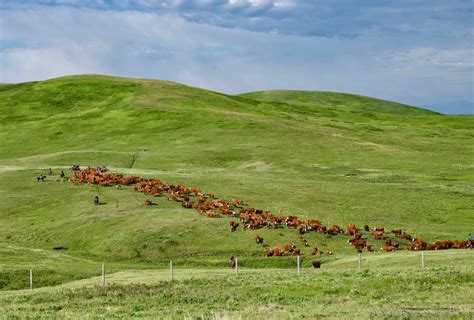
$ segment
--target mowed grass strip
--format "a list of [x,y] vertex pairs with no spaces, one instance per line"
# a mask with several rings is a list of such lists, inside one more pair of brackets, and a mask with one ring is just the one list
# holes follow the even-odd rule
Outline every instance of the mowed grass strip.
[[[301,276],[296,276],[296,269],[256,269],[242,268],[236,277],[234,270],[216,269],[192,269],[176,268],[173,282],[169,282],[169,270],[129,270],[107,275],[107,288],[100,288],[100,277],[82,280],[55,287],[20,291],[7,291],[0,294],[3,304],[0,310],[8,317],[67,317],[149,317],[172,318],[195,317],[214,318],[237,318],[241,317],[260,319],[277,318],[281,319],[298,317],[361,318],[388,317],[401,318],[445,318],[468,319],[473,316],[472,293],[474,277],[468,265],[473,253],[464,250],[457,252],[455,262],[451,263],[446,258],[440,259],[445,252],[434,252],[427,260],[426,269],[411,268],[410,253],[398,253],[388,257],[385,266],[368,257],[369,267],[358,273],[351,260],[337,266],[328,263],[320,269],[303,268]],[[395,265],[406,263],[408,268],[388,267],[391,262]]]

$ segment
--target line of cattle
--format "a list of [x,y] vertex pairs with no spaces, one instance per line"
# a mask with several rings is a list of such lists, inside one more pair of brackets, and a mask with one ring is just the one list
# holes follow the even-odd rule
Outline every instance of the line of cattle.
[[[336,225],[327,227],[317,219],[307,220],[309,219],[300,220],[295,216],[274,216],[270,211],[253,208],[245,207],[242,200],[238,198],[231,201],[217,199],[214,194],[204,193],[200,190],[195,188],[188,188],[180,184],[165,184],[158,179],[148,178],[143,178],[136,176],[128,177],[118,174],[105,172],[99,168],[88,168],[81,170],[77,167],[74,171],[74,176],[70,179],[74,184],[81,183],[97,184],[105,187],[115,185],[118,190],[123,185],[127,186],[135,183],[134,190],[156,197],[165,195],[168,200],[179,202],[183,208],[193,208],[201,215],[205,215],[210,218],[218,218],[222,216],[238,217],[241,222],[230,221],[229,226],[232,232],[236,231],[241,224],[242,230],[250,229],[255,230],[265,227],[276,229],[285,225],[298,231],[303,246],[310,247],[309,243],[302,235],[309,232],[316,232],[331,236],[342,234],[349,236],[348,244],[360,251],[373,251],[373,246],[368,243],[367,237],[363,237],[363,232],[370,232],[373,239],[383,241],[384,245],[379,249],[387,252],[399,250],[402,242],[407,250],[434,250],[470,248],[474,247],[474,241],[440,240],[432,243],[428,243],[422,239],[398,230],[393,230],[387,234],[386,230],[382,227],[370,229],[367,224],[360,230],[353,224],[349,224],[345,230]],[[265,256],[275,256],[300,255],[301,251],[295,244],[286,244],[282,247],[264,247]],[[331,251],[322,252],[318,250],[317,246],[313,244],[311,255],[332,255]],[[257,244],[263,243],[263,239],[255,233],[255,240]],[[155,205],[151,199],[145,199],[145,205]],[[393,239],[389,236],[393,234]]]

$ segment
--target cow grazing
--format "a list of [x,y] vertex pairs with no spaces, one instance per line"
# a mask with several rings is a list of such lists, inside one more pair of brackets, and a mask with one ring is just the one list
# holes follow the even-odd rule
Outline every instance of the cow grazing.
[[293,256],[299,256],[300,254],[300,249],[299,248],[295,248],[292,253]]
[[326,230],[326,233],[330,235],[336,235],[342,232],[342,230],[339,226],[335,225],[333,225],[333,226]]
[[315,260],[310,263],[312,264],[314,268],[318,268],[318,270],[321,266],[321,261],[317,260]]
[[358,231],[355,225],[356,224],[348,224],[346,230],[346,234],[351,235],[353,235],[354,236],[357,232]]
[[273,256],[274,254],[274,250],[272,248],[268,247],[267,246],[264,250],[265,255],[268,257]]
[[263,238],[262,238],[257,234],[255,234],[254,238],[256,243],[259,244],[263,242]]
[[238,207],[242,205],[243,204],[243,200],[239,198],[236,198],[232,200],[232,205],[235,205],[233,206]]
[[283,256],[284,254],[282,250],[278,247],[275,247],[274,251],[273,249],[273,255],[276,256]]
[[381,250],[385,251],[386,252],[391,252],[396,251],[396,247],[394,246],[384,246],[380,248],[382,249]]
[[382,240],[383,240],[383,237],[384,231],[373,231],[372,234],[373,235],[375,239]]

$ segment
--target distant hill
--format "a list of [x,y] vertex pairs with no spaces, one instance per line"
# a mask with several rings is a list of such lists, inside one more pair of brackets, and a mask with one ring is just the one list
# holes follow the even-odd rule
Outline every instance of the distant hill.
[[266,101],[270,101],[301,104],[319,107],[341,109],[350,110],[351,108],[361,110],[383,112],[402,115],[417,115],[432,114],[436,112],[399,103],[374,98],[351,94],[343,93],[316,91],[280,90],[271,90],[269,91],[264,91],[252,92],[240,94],[240,96],[257,100]]

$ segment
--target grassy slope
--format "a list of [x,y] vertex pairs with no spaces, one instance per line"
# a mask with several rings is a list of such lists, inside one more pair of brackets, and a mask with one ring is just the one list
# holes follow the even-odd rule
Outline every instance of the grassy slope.
[[[33,265],[44,277],[44,284],[90,276],[90,271],[75,269],[75,275],[67,275],[48,261],[39,265],[24,259],[32,249],[50,250],[54,246],[67,246],[69,256],[88,260],[92,264],[102,260],[114,261],[117,270],[125,266],[142,267],[163,265],[169,257],[184,265],[216,266],[232,254],[249,257],[251,266],[285,266],[287,262],[261,258],[262,249],[253,243],[253,232],[228,233],[228,219],[207,219],[160,198],[156,207],[143,207],[144,196],[128,189],[120,191],[83,186],[78,187],[54,181],[36,184],[34,176],[49,166],[58,169],[76,163],[95,166],[105,164],[121,172],[156,177],[166,181],[195,186],[224,198],[243,197],[249,205],[269,209],[276,212],[320,219],[327,224],[367,223],[392,228],[399,227],[428,239],[444,238],[463,239],[473,225],[474,182],[473,117],[441,115],[380,100],[329,93],[315,93],[318,99],[299,98],[299,93],[287,93],[276,102],[253,100],[261,95],[230,96],[169,82],[88,75],[61,78],[38,82],[1,86],[0,92],[0,247],[10,253],[0,266],[0,271],[11,279]],[[354,253],[342,237],[333,239],[311,233],[307,240],[336,253],[334,260]],[[295,232],[284,229],[278,232],[259,230],[268,245],[281,245],[290,241],[299,244]],[[94,207],[91,200],[97,191],[107,205]],[[61,255],[58,264],[66,269],[74,265]],[[18,287],[16,280],[6,280],[3,287]],[[139,154],[139,160],[131,167],[133,154]]]
[[312,318],[326,317],[333,318],[411,318],[472,318],[474,311],[472,304],[472,286],[474,276],[469,266],[473,254],[466,251],[427,252],[425,270],[419,270],[419,252],[400,252],[382,256],[364,256],[364,271],[355,274],[356,258],[342,260],[324,265],[322,270],[308,269],[304,263],[301,277],[296,276],[296,270],[274,269],[255,269],[241,268],[238,279],[230,269],[175,269],[175,281],[170,284],[168,270],[127,270],[107,276],[108,290],[103,290],[96,286],[101,282],[100,277],[81,280],[56,287],[41,288],[32,292],[28,290],[0,292],[0,312],[8,318],[45,317],[75,318],[80,317],[134,317],[171,318],[196,317],[217,319],[222,318]]
[[431,115],[436,112],[399,103],[358,95],[332,92],[312,91],[284,90],[272,90],[266,91],[251,92],[240,94],[241,97],[263,101],[267,101],[287,103],[307,105],[321,108],[335,109],[339,109],[351,111],[373,111],[389,113],[401,115]]

